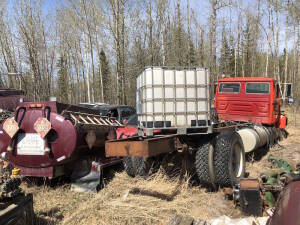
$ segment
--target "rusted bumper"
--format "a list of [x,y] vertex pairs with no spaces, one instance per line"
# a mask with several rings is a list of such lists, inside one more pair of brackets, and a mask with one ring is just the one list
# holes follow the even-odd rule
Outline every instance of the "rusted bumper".
[[134,139],[120,140],[112,141],[108,141],[105,145],[106,157],[115,157],[113,156],[122,157],[130,156],[145,157],[149,157],[158,155],[164,153],[175,151],[175,138],[174,134],[169,136],[148,138],[142,140]]

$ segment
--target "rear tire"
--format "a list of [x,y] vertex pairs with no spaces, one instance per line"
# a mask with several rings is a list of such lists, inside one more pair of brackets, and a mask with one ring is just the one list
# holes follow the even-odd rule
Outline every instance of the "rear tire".
[[140,157],[135,157],[134,164],[135,162],[136,173],[137,175],[142,177],[146,177],[148,176],[153,163],[153,161],[152,159],[147,157],[148,158]]
[[182,155],[178,154],[178,152],[174,151],[174,152],[166,154],[162,157],[161,167],[162,173],[171,178],[173,178],[180,175],[182,167],[182,164],[184,160],[184,156],[183,158]]
[[161,162],[160,158],[158,156],[156,157],[133,157],[136,159],[134,160],[136,171],[136,175],[143,177],[146,177],[152,174],[157,172],[160,166]]
[[213,158],[214,152],[214,148],[212,144],[211,144],[210,141],[203,143],[198,146],[195,157],[195,163],[196,171],[200,184],[207,187],[211,187],[216,188],[215,182],[214,167],[214,162]]
[[133,177],[137,176],[146,177],[151,173],[155,173],[159,168],[160,164],[159,158],[157,157],[125,157],[123,160],[123,162],[125,170],[129,176]]
[[127,174],[131,177],[135,177],[136,175],[136,169],[134,167],[134,162],[133,164],[134,158],[135,157],[125,157],[124,156],[123,161],[124,168]]
[[214,157],[214,165],[215,175],[217,183],[221,186],[232,186],[238,183],[240,179],[244,177],[245,173],[245,156],[244,147],[241,138],[237,132],[233,131],[225,131],[216,136],[215,150]]

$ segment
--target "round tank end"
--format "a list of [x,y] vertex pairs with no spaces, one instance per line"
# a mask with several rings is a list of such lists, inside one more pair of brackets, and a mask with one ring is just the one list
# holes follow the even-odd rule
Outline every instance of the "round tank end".
[[256,147],[257,145],[257,141],[259,138],[254,130],[247,128],[246,129],[242,129],[238,131],[239,135],[240,135],[244,146],[245,152],[249,152],[253,151]]

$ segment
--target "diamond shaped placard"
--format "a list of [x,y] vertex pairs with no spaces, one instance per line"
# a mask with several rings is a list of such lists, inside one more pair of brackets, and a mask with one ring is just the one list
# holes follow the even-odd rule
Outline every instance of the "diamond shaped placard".
[[51,125],[50,120],[49,122],[46,118],[42,117],[39,117],[35,123],[34,124],[34,128],[37,133],[39,133],[42,138],[44,138],[48,133],[51,129]]
[[16,122],[14,118],[10,118],[6,119],[3,125],[3,130],[12,138],[13,138],[15,134],[16,134],[19,129],[18,123]]

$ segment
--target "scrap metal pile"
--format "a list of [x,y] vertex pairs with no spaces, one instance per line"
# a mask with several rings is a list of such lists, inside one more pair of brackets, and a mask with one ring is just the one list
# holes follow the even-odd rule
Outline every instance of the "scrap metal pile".
[[[233,198],[245,213],[261,215],[265,206],[274,206],[277,196],[289,180],[293,180],[294,169],[286,163],[270,158],[273,163],[278,161],[279,167],[283,170],[275,174],[266,174],[257,179],[244,179],[246,163],[245,152],[258,151],[262,148],[268,149],[288,134],[286,132],[287,118],[281,109],[279,82],[272,78],[257,77],[223,78],[218,81],[214,103],[215,109],[211,106],[212,94],[209,71],[205,68],[181,69],[154,67],[149,67],[137,77],[137,124],[132,127],[124,127],[117,118],[104,116],[94,109],[60,103],[56,101],[30,102],[20,101],[13,116],[4,112],[0,128],[0,149],[1,157],[9,160],[14,167],[18,167],[23,176],[55,178],[62,176],[69,177],[79,185],[88,181],[93,181],[93,189],[98,190],[103,186],[103,168],[123,162],[125,170],[131,177],[140,176],[147,177],[151,172],[153,165],[160,165],[161,158],[173,155],[188,155],[193,169],[202,185],[211,188],[234,186],[232,193]],[[18,180],[3,182],[6,191],[13,194],[18,188]]]
[[19,169],[12,169],[12,175],[10,175],[10,165],[6,164],[5,168],[1,168],[0,183],[0,224],[15,224],[30,225],[34,224],[33,198],[32,194],[27,194],[23,192],[20,186],[21,184],[21,177],[17,174],[19,174]]
[[300,210],[300,203],[299,205],[300,197],[299,193],[300,183],[300,163],[295,167],[286,160],[270,155],[267,160],[271,163],[271,169],[261,174],[260,178],[254,179],[242,179],[239,184],[235,185],[232,189],[226,188],[224,191],[227,198],[233,198],[235,205],[240,207],[241,211],[246,215],[262,216],[265,211],[270,217],[268,224],[289,224],[287,218],[292,222],[298,221],[298,210]]
[[8,198],[12,198],[18,196],[16,195],[22,194],[22,191],[20,187],[21,181],[21,179],[17,177],[10,178],[8,177],[1,177],[0,180],[0,201]]

